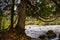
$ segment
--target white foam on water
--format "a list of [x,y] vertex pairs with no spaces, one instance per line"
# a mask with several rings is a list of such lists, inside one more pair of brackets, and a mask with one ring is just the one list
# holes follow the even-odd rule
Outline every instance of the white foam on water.
[[26,25],[25,27],[25,31],[26,35],[33,38],[37,38],[41,35],[45,35],[45,34],[48,30],[52,30],[53,31],[57,34],[59,34],[60,32],[60,25],[54,25],[44,26],[32,25]]

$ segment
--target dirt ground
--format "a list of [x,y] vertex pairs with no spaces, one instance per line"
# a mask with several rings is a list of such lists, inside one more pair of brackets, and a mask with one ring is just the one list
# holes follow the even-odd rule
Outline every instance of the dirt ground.
[[8,33],[4,34],[0,33],[0,40],[30,40],[26,38],[28,37],[24,35],[21,35],[23,34],[18,35],[15,33]]

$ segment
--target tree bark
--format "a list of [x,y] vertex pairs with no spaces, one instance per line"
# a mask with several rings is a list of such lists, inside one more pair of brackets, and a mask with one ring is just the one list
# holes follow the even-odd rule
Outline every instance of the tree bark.
[[11,13],[11,28],[13,28],[13,24],[14,12],[14,2],[16,1],[12,0],[12,4]]
[[12,32],[14,30],[13,25],[14,27],[13,23],[14,25],[13,20],[14,22],[14,6],[15,0],[12,0],[12,4],[11,11],[11,23],[9,27],[9,29],[10,27],[9,32]]
[[2,24],[3,14],[2,10],[0,8],[0,30],[2,28]]
[[21,2],[18,8],[18,22],[16,28],[16,29],[20,35],[20,33],[24,34],[25,28],[25,15],[26,11],[25,13],[26,9],[26,0],[21,0]]

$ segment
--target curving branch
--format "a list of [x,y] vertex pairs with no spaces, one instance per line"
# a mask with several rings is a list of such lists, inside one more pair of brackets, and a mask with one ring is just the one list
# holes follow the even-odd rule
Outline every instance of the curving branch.
[[39,16],[37,18],[42,21],[45,22],[52,22],[56,20],[57,18],[58,17],[51,19],[53,20],[46,20],[43,18]]
[[52,22],[56,20],[58,18],[56,17],[51,20],[46,20],[41,16],[37,14],[36,15],[35,17],[40,20],[44,22]]

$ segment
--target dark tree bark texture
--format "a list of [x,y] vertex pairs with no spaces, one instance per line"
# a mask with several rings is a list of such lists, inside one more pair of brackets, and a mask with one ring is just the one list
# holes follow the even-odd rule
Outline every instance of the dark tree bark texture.
[[21,0],[21,2],[18,8],[18,22],[16,28],[17,32],[20,33],[24,34],[25,28],[25,19],[26,7],[26,0]]

